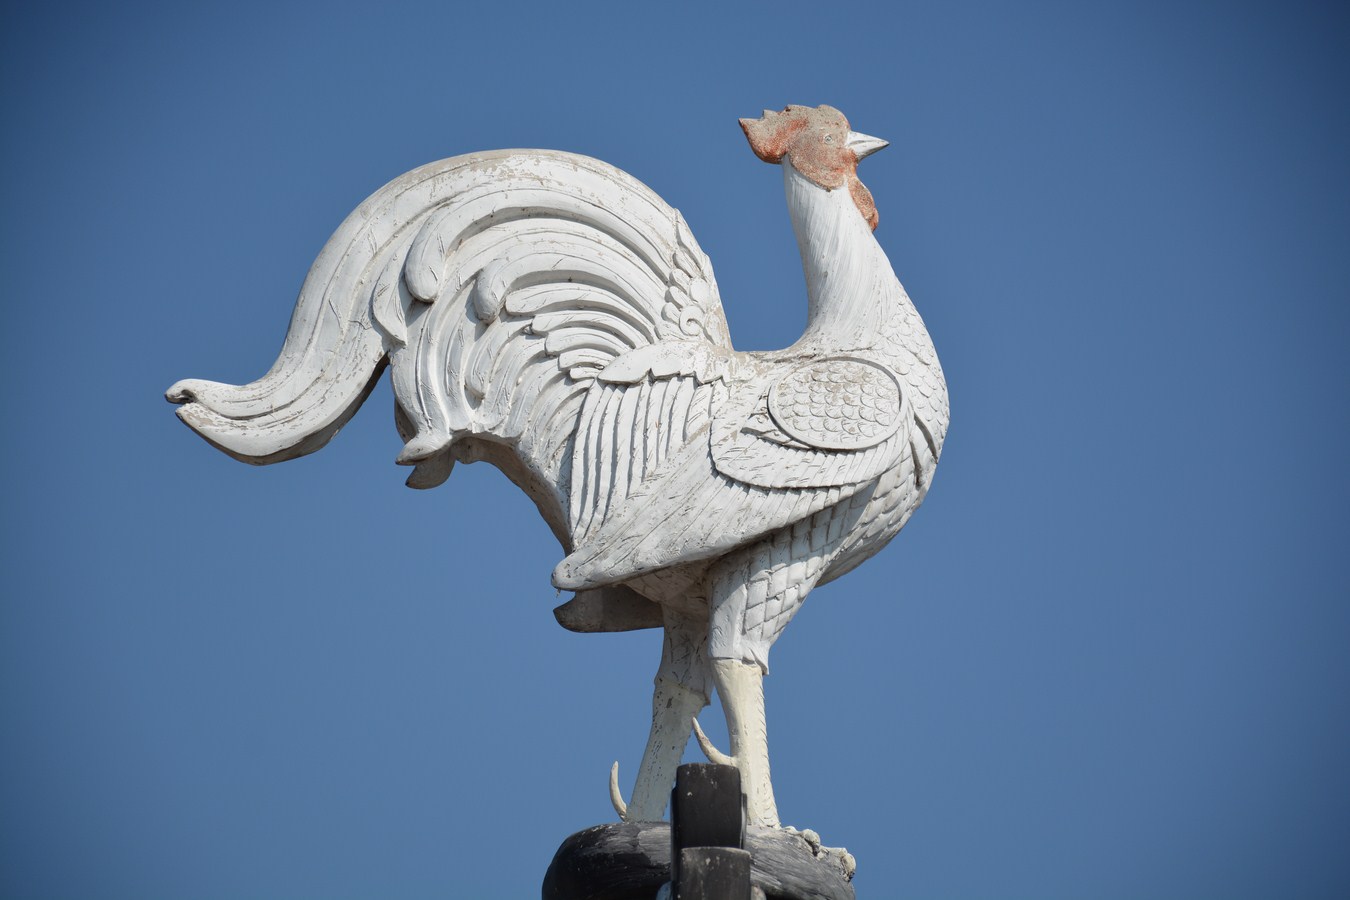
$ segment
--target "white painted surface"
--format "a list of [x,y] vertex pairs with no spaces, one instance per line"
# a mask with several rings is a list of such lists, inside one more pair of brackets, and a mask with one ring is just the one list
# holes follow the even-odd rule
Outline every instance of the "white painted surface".
[[[756,824],[778,824],[769,772],[762,686],[769,649],[814,586],[857,566],[897,534],[927,492],[949,421],[945,383],[924,325],[871,233],[876,213],[854,172],[857,159],[885,144],[851,131],[836,110],[793,107],[745,125],[757,154],[783,164],[788,207],[803,258],[810,307],[802,340],[782,351],[741,353],[732,348],[710,263],[677,212],[633,178],[597,160],[551,151],[505,151],[456,157],[418,169],[384,186],[349,217],[325,246],[304,284],[280,358],[263,379],[240,387],[195,380],[178,382],[168,392],[184,422],[233,457],[259,465],[293,458],[321,448],[362,403],[386,362],[391,371],[410,487],[431,488],[448,478],[455,461],[489,460],[529,493],[568,553],[553,573],[556,586],[579,591],[630,588],[621,628],[657,617],[631,614],[634,604],[657,603],[668,635],[654,698],[652,727],[627,817],[659,819],[695,713],[718,687]],[[600,616],[623,605],[595,603]]]

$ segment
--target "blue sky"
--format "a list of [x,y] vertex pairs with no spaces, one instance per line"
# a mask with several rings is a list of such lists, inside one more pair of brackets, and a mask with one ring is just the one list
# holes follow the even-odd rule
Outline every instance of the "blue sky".
[[405,490],[387,385],[323,453],[259,470],[217,454],[177,423],[161,392],[183,376],[247,382],[270,367],[307,266],[343,216],[386,180],[432,159],[505,146],[551,147],[594,155],[633,173],[682,211],[713,263],[738,348],[784,347],[804,324],[804,292],[778,175],[748,152],[735,118],[788,103],[830,103],[893,146],[861,167],[882,215],[878,237],[932,330],[952,391],[953,425],[930,499],[896,543],[855,573],[816,592],[777,646],[767,686],[775,782],[783,818],[857,854],[860,897],[1339,898],[1350,892],[1350,581],[1345,556],[1350,167],[1347,17],[1322,4],[518,4],[275,4],[7,7],[0,28],[0,256],[10,277],[0,637],[0,894],[38,898],[533,897],[552,852],[567,834],[612,817],[604,787],[611,760],[631,775],[641,751],[659,635],[570,635],[552,621],[557,545],[524,496],[486,466],[462,467],[436,492]]

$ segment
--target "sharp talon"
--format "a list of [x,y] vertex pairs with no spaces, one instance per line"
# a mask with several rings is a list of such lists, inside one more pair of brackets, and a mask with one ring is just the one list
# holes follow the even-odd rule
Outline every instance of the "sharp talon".
[[616,760],[611,767],[609,786],[611,802],[621,821],[627,822],[627,805],[623,799],[618,783],[618,776],[619,764]]
[[735,766],[736,762],[735,758],[719,751],[705,735],[696,718],[691,719],[696,738],[703,752],[710,762],[715,764]]

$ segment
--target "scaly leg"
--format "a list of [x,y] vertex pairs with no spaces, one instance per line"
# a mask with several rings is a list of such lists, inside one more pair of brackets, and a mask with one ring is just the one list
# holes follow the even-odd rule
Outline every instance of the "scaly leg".
[[735,765],[740,770],[750,824],[778,827],[779,821],[770,775],[763,682],[770,648],[802,604],[822,572],[828,546],[812,550],[811,535],[819,530],[815,517],[720,561],[710,574],[710,614],[709,653],[715,687],[721,699],[731,741],[730,756],[718,752],[695,725],[700,744],[712,762]]
[[740,770],[743,790],[746,796],[748,824],[776,827],[780,825],[771,781],[767,742],[767,730],[763,686],[763,671],[758,664],[731,659],[712,659],[712,673],[727,721],[731,752],[728,756],[717,751],[698,728],[697,735],[700,745],[711,761],[735,766]]
[[652,705],[652,723],[630,802],[625,807],[617,787],[617,762],[611,772],[611,798],[623,821],[658,821],[662,819],[678,767],[689,739],[693,718],[709,702],[705,648],[707,629],[706,619],[692,617],[666,609],[665,614],[665,638],[661,665],[656,677]]

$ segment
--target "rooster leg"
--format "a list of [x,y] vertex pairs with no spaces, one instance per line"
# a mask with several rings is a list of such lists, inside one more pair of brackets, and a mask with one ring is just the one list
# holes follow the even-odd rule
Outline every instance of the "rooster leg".
[[693,717],[710,702],[705,649],[707,630],[707,618],[693,617],[663,607],[665,614],[665,638],[661,665],[656,677],[652,705],[652,724],[631,800],[622,816],[625,821],[659,821],[663,816],[678,767],[689,739]]
[[820,572],[823,555],[810,547],[811,522],[785,529],[740,554],[732,554],[718,563],[710,574],[711,605],[709,647],[712,674],[728,725],[731,761],[740,770],[750,824],[777,827],[779,822],[770,775],[763,682],[770,648],[802,604]]
[[762,670],[758,664],[732,659],[713,659],[712,664],[713,677],[725,712],[729,734],[731,762],[740,770],[743,790],[746,796],[748,824],[778,827],[779,821],[770,775]]

